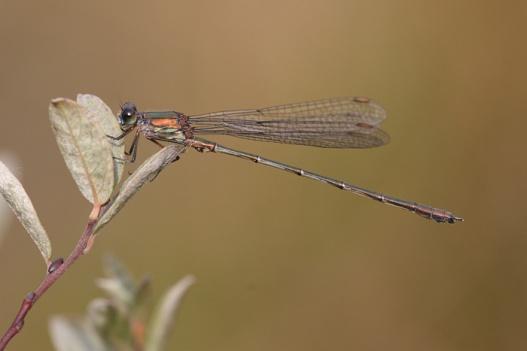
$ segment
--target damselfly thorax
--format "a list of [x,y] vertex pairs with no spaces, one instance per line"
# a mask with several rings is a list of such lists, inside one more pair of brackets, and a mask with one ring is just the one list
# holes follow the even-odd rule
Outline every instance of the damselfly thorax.
[[170,142],[183,143],[188,139],[193,139],[192,127],[189,123],[189,119],[185,114],[174,112],[174,116],[171,118],[151,118],[139,117],[137,125],[140,133],[142,133],[147,139],[160,140]]

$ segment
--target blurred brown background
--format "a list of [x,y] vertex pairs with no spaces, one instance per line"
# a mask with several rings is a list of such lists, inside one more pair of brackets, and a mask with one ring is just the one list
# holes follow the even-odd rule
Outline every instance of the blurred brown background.
[[[52,349],[46,326],[50,314],[81,315],[91,298],[100,294],[92,282],[101,274],[101,257],[109,252],[123,260],[136,275],[151,274],[155,296],[188,272],[199,278],[184,302],[170,346],[180,350],[514,350],[527,349],[527,248],[525,207],[527,165],[525,161],[527,29],[527,4],[517,1],[245,1],[0,1],[0,103],[2,107],[0,150],[17,154],[25,185],[51,237],[56,257],[68,254],[83,229],[90,207],[77,190],[62,160],[48,122],[47,107],[50,98],[61,96],[74,98],[77,93],[96,93],[117,111],[120,102],[133,100],[143,109],[174,109],[191,114],[225,109],[258,107],[334,96],[365,95],[380,101],[390,114],[383,127],[393,136],[390,145],[373,150],[327,150],[218,138],[219,142],[387,193],[449,209],[466,218],[463,224],[443,225],[303,179],[226,156],[189,152],[140,193],[102,233],[90,254],[79,261],[31,312],[23,331],[11,344],[9,350]],[[0,247],[0,329],[6,329],[23,296],[37,285],[44,273],[40,255],[14,218]],[[141,160],[157,150],[145,141],[140,147]]]

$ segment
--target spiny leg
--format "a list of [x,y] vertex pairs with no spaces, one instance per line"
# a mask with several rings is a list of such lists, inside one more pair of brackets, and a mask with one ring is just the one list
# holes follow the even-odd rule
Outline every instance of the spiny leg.
[[130,128],[126,130],[123,133],[116,137],[109,135],[105,135],[110,139],[116,141],[118,141],[122,139],[131,132],[134,128]]
[[155,139],[147,138],[147,140],[148,140],[155,144],[161,148],[162,148],[165,146],[163,145],[156,140]]
[[126,155],[130,156],[130,161],[131,163],[135,162],[137,154],[137,149],[140,135],[139,130],[137,130],[134,137],[133,141],[130,148],[128,152],[125,152]]

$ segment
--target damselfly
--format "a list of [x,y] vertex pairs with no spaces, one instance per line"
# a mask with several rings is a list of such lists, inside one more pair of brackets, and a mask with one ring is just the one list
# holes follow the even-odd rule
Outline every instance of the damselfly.
[[255,140],[331,148],[369,148],[384,145],[389,141],[389,136],[378,126],[386,117],[385,110],[378,104],[367,98],[361,97],[345,97],[277,106],[259,109],[224,111],[190,116],[174,111],[150,112],[139,112],[135,104],[128,102],[122,106],[118,118],[123,134],[112,139],[120,140],[135,129],[135,135],[128,154],[132,163],[136,158],[138,141],[141,134],[157,145],[162,146],[161,142],[178,143],[202,152],[207,151],[234,156],[282,170],[325,183],[383,203],[408,210],[426,218],[441,222],[453,223],[464,220],[448,211],[392,197],[295,167],[245,152],[232,149],[197,137],[203,134],[219,134]]

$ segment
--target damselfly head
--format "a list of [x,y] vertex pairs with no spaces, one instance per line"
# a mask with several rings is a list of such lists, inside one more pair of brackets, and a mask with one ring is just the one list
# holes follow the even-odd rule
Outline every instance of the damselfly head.
[[137,110],[136,105],[130,102],[125,102],[121,107],[121,111],[118,117],[120,126],[128,126],[135,125],[137,121]]

